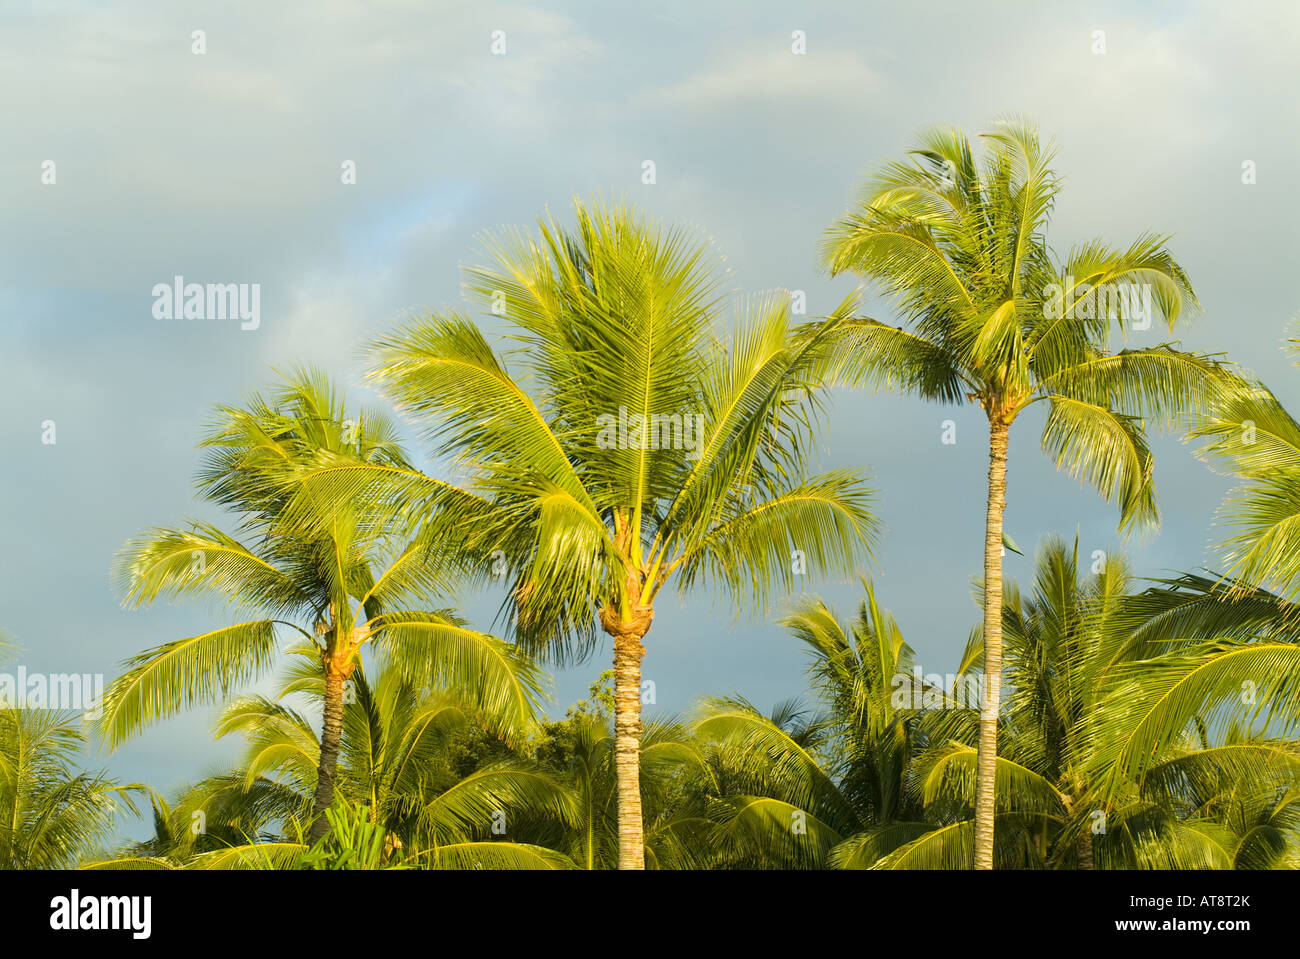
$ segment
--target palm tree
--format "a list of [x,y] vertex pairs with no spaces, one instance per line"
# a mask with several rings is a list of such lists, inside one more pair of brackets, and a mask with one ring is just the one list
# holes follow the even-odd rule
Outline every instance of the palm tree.
[[[1090,576],[1080,577],[1077,545],[1049,535],[1038,551],[1032,595],[1008,583],[1002,603],[1008,697],[999,732],[998,780],[1000,792],[1012,787],[1017,794],[1001,797],[999,822],[1022,835],[999,836],[999,849],[1020,848],[1022,865],[1076,868],[1236,868],[1265,863],[1262,847],[1295,841],[1287,831],[1294,815],[1287,795],[1297,786],[1297,745],[1229,724],[1220,736],[1199,710],[1160,708],[1169,671],[1182,675],[1225,635],[1229,616],[1184,589],[1200,579],[1189,574],[1136,595],[1124,556],[1110,555]],[[956,723],[930,729],[932,740],[949,742],[917,762],[926,797],[945,793],[969,801],[973,792],[977,731]],[[1116,766],[1115,741],[1131,743],[1135,730],[1126,723],[1136,712],[1146,721],[1142,762]],[[944,836],[926,836],[916,846],[933,845],[934,862],[955,866],[967,853],[944,848]],[[1240,625],[1255,620],[1266,606],[1257,594],[1235,605]],[[963,657],[963,670],[980,666],[983,648],[977,629]]]
[[226,622],[198,635],[165,643],[128,661],[126,672],[108,688],[99,727],[112,747],[150,723],[200,702],[217,702],[276,663],[283,633],[295,634],[313,647],[324,686],[322,743],[316,768],[310,837],[317,840],[329,827],[322,813],[331,806],[343,723],[344,688],[355,669],[361,649],[371,644],[388,652],[401,669],[420,680],[453,683],[511,736],[521,734],[532,721],[540,689],[537,669],[506,642],[469,628],[451,613],[423,606],[447,584],[443,555],[419,542],[402,539],[364,503],[316,504],[313,523],[295,525],[286,515],[294,464],[322,450],[345,461],[398,470],[410,468],[388,422],[370,411],[352,418],[323,375],[303,372],[287,380],[270,401],[254,395],[246,409],[222,408],[203,446],[209,453],[198,487],[206,498],[237,513],[236,535],[197,520],[185,528],[154,529],[125,545],[117,568],[129,606],[139,607],[163,597],[212,598],[253,616]]
[[[1113,700],[1101,733],[1107,745],[1098,752],[1097,765],[1108,786],[1121,779],[1149,776],[1154,757],[1193,724],[1221,742],[1243,730],[1252,736],[1293,734],[1300,722],[1300,567],[1296,557],[1296,519],[1300,512],[1300,425],[1257,378],[1237,375],[1202,408],[1189,413],[1189,437],[1204,441],[1199,454],[1241,482],[1225,499],[1221,512],[1228,532],[1216,548],[1226,573],[1189,574],[1163,581],[1132,602],[1130,615],[1137,675],[1117,669],[1111,678]],[[1247,768],[1241,778],[1266,783],[1272,774]],[[1247,751],[1241,755],[1256,757],[1270,754]],[[1292,338],[1290,348],[1295,353],[1300,342]]]
[[[1129,647],[1111,623],[1129,593],[1130,577],[1123,556],[1111,556],[1090,578],[1079,579],[1077,537],[1071,546],[1058,536],[1047,536],[1036,559],[1033,595],[1025,596],[1014,583],[1005,584],[1002,605],[1002,633],[1006,656],[1004,675],[1012,694],[1001,718],[998,764],[1012,777],[1033,785],[1032,791],[1041,797],[1035,840],[1038,857],[1047,862],[1049,846],[1064,838],[1050,858],[1055,862],[1070,861],[1085,869],[1093,869],[1094,861],[1084,770],[1094,745],[1090,721],[1099,707],[1097,689],[1101,676]],[[958,775],[968,790],[976,756],[967,744],[954,742],[930,773],[935,776]],[[980,668],[985,660],[982,629],[976,629],[962,658],[966,668]]]
[[[648,722],[640,744],[640,788],[644,818],[644,844],[650,869],[701,868],[712,861],[706,839],[711,824],[703,808],[710,771],[694,738],[687,729],[673,722]],[[606,715],[583,714],[564,721],[572,726],[573,744],[564,779],[576,795],[578,816],[573,825],[561,831],[553,842],[584,870],[616,868],[619,864],[618,789],[615,741]]]
[[420,518],[422,536],[468,556],[485,581],[493,569],[510,583],[507,605],[515,637],[529,650],[559,662],[588,656],[601,629],[613,639],[620,868],[644,868],[645,849],[639,780],[643,645],[661,593],[670,583],[684,590],[710,579],[737,598],[766,602],[773,587],[790,588],[804,569],[831,574],[851,572],[867,557],[875,526],[863,477],[848,469],[808,476],[805,459],[829,327],[791,329],[788,294],[773,295],[741,305],[730,337],[718,338],[718,280],[702,245],[680,230],[663,230],[625,208],[577,205],[573,230],[543,218],[536,237],[512,233],[488,242],[488,264],[468,270],[468,290],[514,325],[511,336],[523,346],[512,374],[479,327],[459,312],[445,312],[414,321],[375,343],[372,377],[400,407],[414,415],[466,479],[462,486],[372,464],[322,462],[305,484],[331,499],[382,502],[393,515]]
[[715,824],[708,841],[721,868],[825,868],[845,843],[866,829],[871,810],[858,807],[835,778],[836,759],[828,744],[831,732],[819,717],[806,722],[799,707],[782,703],[769,716],[742,697],[705,699],[696,722],[695,732],[712,748],[709,758],[714,786],[710,791],[709,815]]
[[[174,803],[155,795],[152,802],[153,837],[130,844],[115,856],[88,863],[81,868],[100,869],[174,869],[207,860],[206,854],[216,854],[235,847],[252,845],[280,847],[284,823],[309,821],[312,802],[311,787],[302,793],[264,776],[249,783],[241,772],[211,776],[180,790]],[[313,785],[316,777],[313,766],[310,780]]]
[[[1216,468],[1240,480],[1239,486],[1225,499],[1222,512],[1230,533],[1218,548],[1225,566],[1240,588],[1232,591],[1235,595],[1254,588],[1275,591],[1293,602],[1300,599],[1300,538],[1296,516],[1300,514],[1300,425],[1263,383],[1244,376],[1235,382],[1236,391],[1190,416],[1189,437],[1204,441],[1199,453]],[[1300,366],[1300,333],[1288,342],[1288,349]]]
[[[986,677],[980,732],[974,867],[992,869],[995,765],[1002,662],[1001,624],[1003,522],[1009,430],[1020,415],[1036,403],[1047,406],[1041,445],[1069,475],[1087,481],[1120,508],[1122,530],[1157,523],[1157,512],[1146,426],[1194,406],[1206,394],[1220,371],[1216,359],[1175,350],[1170,344],[1111,352],[1111,326],[1141,329],[1159,312],[1172,330],[1187,305],[1198,305],[1185,273],[1166,249],[1164,236],[1143,235],[1125,249],[1089,240],[1058,261],[1046,245],[1045,231],[1060,183],[1052,167],[1053,151],[1028,122],[1010,119],[986,136],[987,154],[978,164],[967,136],[952,128],[929,132],[906,160],[889,162],[871,182],[862,201],[828,230],[823,259],[834,274],[851,271],[874,283],[895,303],[908,326],[899,328],[866,318],[839,327],[840,369],[853,379],[910,391],[929,401],[979,403],[989,422],[989,462],[984,554],[984,646]],[[838,319],[852,312],[852,299],[835,312]]]
[[[332,829],[314,842],[305,833],[314,816],[314,794],[321,742],[310,721],[288,701],[303,694],[315,705],[324,697],[324,684],[314,647],[304,645],[290,652],[276,698],[253,696],[233,700],[222,713],[215,730],[218,737],[240,735],[248,746],[236,771],[207,778],[184,791],[174,806],[155,803],[155,837],[98,867],[303,868],[575,868],[563,854],[529,840],[533,834],[573,828],[579,817],[574,793],[539,764],[520,757],[460,768],[452,753],[458,737],[469,729],[497,725],[450,689],[420,688],[391,664],[384,664],[369,682],[361,665],[354,671],[344,707],[335,797],[325,819]],[[204,824],[202,831],[189,828],[197,816]]]
[[1263,738],[1240,727],[1230,728],[1217,744],[1211,744],[1203,728],[1169,750],[1145,775],[1139,788],[1130,791],[1098,849],[1104,865],[1114,868],[1146,868],[1295,869],[1300,858],[1300,745],[1293,740]]
[[[386,665],[369,683],[360,667],[353,675],[352,693],[345,707],[338,787],[340,799],[358,811],[386,837],[387,847],[401,849],[405,863],[440,868],[474,868],[488,861],[493,868],[573,868],[573,864],[551,850],[523,840],[507,841],[496,836],[526,837],[532,823],[571,823],[578,817],[573,795],[535,762],[515,758],[480,766],[462,776],[446,762],[450,739],[470,725],[497,725],[452,689],[418,688],[399,670]],[[250,744],[241,771],[246,788],[263,781],[274,782],[298,795],[300,809],[310,809],[308,787],[321,748],[309,721],[281,700],[300,692],[319,702],[325,690],[318,670],[312,670],[312,649],[303,648],[281,688],[279,701],[254,696],[230,704],[218,725],[218,735],[242,734]]]
[[60,711],[2,707],[0,711],[0,869],[57,869],[73,867],[110,833],[122,808],[137,812],[131,793],[146,790],[142,785],[121,786],[105,776],[75,771],[74,762],[85,741],[76,715]]
[[[1161,670],[1176,668],[1190,641],[1168,653],[1169,637],[1194,624],[1193,599],[1129,594],[1130,578],[1123,558],[1115,555],[1093,576],[1079,578],[1076,546],[1050,536],[1039,551],[1032,595],[1007,583],[1003,606],[1008,695],[999,732],[996,864],[1001,868],[1257,868],[1284,864],[1296,855],[1300,745],[1230,726],[1217,736],[1212,725],[1172,713],[1159,716],[1161,741],[1146,767],[1115,781],[1103,775],[1114,759],[1099,760],[1112,737],[1125,731],[1108,717],[1129,715],[1123,701],[1135,698],[1134,688],[1114,686],[1113,676],[1137,677],[1135,686],[1159,686]],[[786,623],[812,650],[812,675],[827,713],[801,726],[763,715],[741,700],[711,702],[700,721],[699,732],[721,744],[716,844],[749,865],[856,868],[959,868],[971,859],[979,718],[958,697],[960,688],[923,690],[934,707],[918,711],[910,694],[895,700],[889,691],[910,673],[913,654],[868,587],[867,600],[848,629],[821,603],[807,600]],[[968,642],[957,679],[981,665],[979,628]]]
[[[1093,719],[1095,747],[1087,765],[1093,800],[1098,806],[1112,806],[1129,783],[1146,783],[1166,776],[1162,766],[1194,733],[1221,764],[1236,756],[1251,765],[1233,767],[1240,781],[1261,784],[1278,781],[1278,771],[1264,767],[1281,762],[1294,778],[1294,769],[1270,744],[1275,736],[1289,743],[1300,721],[1300,619],[1292,602],[1243,581],[1187,575],[1163,583],[1124,603],[1126,611],[1116,623],[1139,621],[1114,665],[1098,678],[1099,709]],[[1195,788],[1195,795],[1205,796],[1204,776]]]
[[[805,597],[783,623],[809,649],[811,678],[824,712],[811,715],[792,703],[781,704],[769,717],[741,698],[707,699],[696,722],[697,733],[716,745],[712,758],[716,788],[712,813],[718,824],[712,840],[731,864],[777,868],[863,867],[871,864],[931,830],[966,818],[956,804],[942,803],[927,811],[915,779],[915,758],[930,742],[920,704],[957,706],[954,694],[922,676],[918,688],[911,689],[915,656],[890,612],[879,607],[872,584],[863,582],[866,597],[853,620],[846,625],[820,600]],[[909,681],[905,693],[897,677]]]

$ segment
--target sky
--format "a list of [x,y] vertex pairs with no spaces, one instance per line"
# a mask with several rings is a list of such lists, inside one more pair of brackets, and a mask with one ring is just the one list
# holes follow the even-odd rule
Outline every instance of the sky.
[[[918,4],[848,2],[462,3],[425,2],[197,3],[9,3],[0,6],[0,436],[0,626],[22,649],[8,670],[115,674],[128,656],[221,623],[221,608],[180,604],[125,611],[109,573],[114,553],[145,528],[223,516],[194,497],[195,445],[214,405],[234,403],[296,364],[320,365],[360,401],[377,399],[361,384],[360,346],[406,317],[462,303],[459,266],[473,259],[483,231],[533,224],[547,209],[565,221],[573,196],[625,198],[664,223],[690,225],[709,240],[734,294],[779,288],[805,291],[809,316],[826,314],[857,282],[821,271],[816,250],[826,228],[855,199],[865,173],[904,152],[920,131],[942,123],[978,135],[1009,111],[1032,116],[1055,142],[1064,183],[1048,238],[1058,253],[1095,236],[1123,246],[1146,230],[1166,233],[1204,308],[1178,336],[1185,348],[1221,352],[1263,376],[1286,406],[1300,407],[1300,376],[1279,348],[1297,311],[1293,274],[1300,257],[1294,50],[1300,7],[1290,2],[1046,3]],[[867,466],[886,530],[870,576],[926,671],[952,672],[978,612],[970,590],[982,560],[987,428],[978,407],[942,408],[905,397],[837,391],[818,441],[817,466]],[[1156,537],[1122,541],[1114,508],[1055,469],[1037,447],[1041,422],[1029,417],[1012,428],[1006,530],[1030,556],[1007,555],[1008,577],[1030,576],[1033,546],[1050,532],[1079,537],[1081,555],[1126,548],[1140,576],[1211,565],[1215,510],[1228,486],[1174,436],[1154,442],[1163,525]],[[656,687],[654,714],[684,714],[701,695],[740,694],[762,707],[807,694],[802,651],[770,614],[737,618],[725,602],[701,592],[660,601],[643,670]],[[210,740],[216,709],[198,708],[158,725],[113,753],[97,749],[86,764],[167,791],[233,763],[239,744]],[[178,274],[193,282],[260,284],[260,321],[155,319],[153,288]],[[606,642],[587,663],[557,672],[554,715],[582,696],[612,655]],[[808,581],[847,620],[862,596],[859,583]],[[497,600],[468,595],[463,607],[476,626],[489,627]],[[1129,339],[1149,346],[1171,337],[1156,326]],[[869,314],[891,321],[888,305],[868,298]],[[956,443],[940,442],[945,419],[956,422]]]

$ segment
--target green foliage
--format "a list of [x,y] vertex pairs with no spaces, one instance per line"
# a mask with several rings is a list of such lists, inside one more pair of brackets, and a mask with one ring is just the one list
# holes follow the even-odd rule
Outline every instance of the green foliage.
[[113,746],[155,720],[195,704],[220,701],[273,666],[283,651],[281,633],[287,629],[323,655],[339,650],[352,660],[366,644],[375,643],[416,682],[454,682],[510,735],[526,734],[542,692],[539,673],[508,644],[472,629],[448,610],[412,608],[409,604],[434,600],[450,581],[451,559],[395,532],[389,517],[361,502],[334,504],[310,503],[309,518],[288,510],[290,500],[307,510],[307,500],[293,495],[293,478],[302,464],[327,456],[337,463],[397,470],[410,468],[387,420],[372,411],[349,412],[323,375],[305,370],[286,380],[270,400],[254,394],[244,408],[221,408],[203,446],[207,454],[198,485],[204,497],[231,510],[248,545],[208,524],[194,523],[190,529],[156,530],[126,545],[116,568],[129,604],[138,606],[162,598],[212,598],[233,608],[258,610],[264,617],[165,644],[130,660],[126,673],[109,687],[100,728]]
[[[456,552],[471,577],[486,583],[496,566],[509,572],[508,618],[519,641],[559,662],[588,653],[595,640],[598,610],[647,605],[672,581],[686,587],[708,580],[736,596],[766,601],[772,589],[792,587],[791,549],[803,549],[810,567],[829,575],[852,573],[865,558],[876,533],[869,492],[857,470],[809,475],[806,468],[824,331],[792,327],[785,293],[742,303],[730,335],[721,339],[717,271],[706,246],[687,233],[650,224],[628,208],[576,204],[572,229],[545,218],[534,236],[511,232],[485,240],[486,264],[467,269],[467,292],[489,310],[503,295],[519,351],[499,354],[468,316],[448,311],[408,323],[373,345],[371,377],[467,477],[464,489],[450,490],[405,470],[319,458],[300,478],[292,512],[306,517],[313,502],[366,503],[419,530],[426,541]],[[667,443],[609,442],[601,425],[622,415],[673,418]],[[682,432],[700,416],[698,436]]]
[[[1007,694],[1002,709],[996,770],[996,863],[999,868],[1290,868],[1300,847],[1295,805],[1300,785],[1297,743],[1252,731],[1252,721],[1265,716],[1280,733],[1292,728],[1300,710],[1290,696],[1297,683],[1278,652],[1296,647],[1272,639],[1280,627],[1262,614],[1288,615],[1273,596],[1196,593],[1194,577],[1134,594],[1123,558],[1111,555],[1099,573],[1080,578],[1076,547],[1050,536],[1039,551],[1032,595],[1009,583],[1003,599]],[[971,708],[899,709],[890,697],[891,677],[909,673],[914,659],[891,617],[879,608],[870,585],[856,621],[845,629],[822,603],[806,600],[785,623],[811,650],[811,674],[826,714],[806,724],[766,717],[742,700],[707,702],[695,727],[712,744],[718,787],[710,812],[723,862],[773,868],[968,868],[973,847],[976,717]],[[980,667],[983,649],[977,629],[963,658],[962,671]],[[1247,676],[1255,676],[1258,700],[1230,709]],[[1215,633],[1236,621],[1240,638],[1197,638],[1193,626]],[[936,703],[958,706],[946,690]]]
[[[1146,430],[1150,425],[1177,425],[1185,412],[1235,392],[1226,366],[1220,357],[1178,351],[1171,344],[1111,350],[1112,329],[1126,335],[1135,325],[1164,318],[1170,331],[1198,301],[1184,272],[1166,249],[1164,237],[1148,234],[1121,248],[1093,239],[1058,257],[1047,244],[1047,228],[1061,182],[1053,167],[1054,150],[1028,121],[1008,116],[983,138],[986,153],[978,161],[967,137],[956,129],[931,130],[905,159],[886,163],[867,185],[860,201],[827,231],[822,260],[833,273],[852,271],[875,285],[897,308],[906,328],[852,316],[855,302],[847,300],[833,316],[837,348],[827,372],[858,382],[914,392],[925,399],[944,402],[978,401],[991,419],[1010,423],[1034,403],[1048,405],[1041,445],[1061,469],[1090,484],[1120,508],[1122,527],[1153,526],[1158,518]],[[1149,289],[1153,316],[1138,317],[1133,304],[1110,297],[1126,283]]]
[[[1201,441],[1200,455],[1216,468],[1241,481],[1225,499],[1220,513],[1228,534],[1217,546],[1223,564],[1240,585],[1274,591],[1289,601],[1300,599],[1300,537],[1300,425],[1268,388],[1256,378],[1244,376],[1236,381],[1236,392],[1189,415],[1189,437]],[[1295,355],[1297,339],[1290,339],[1290,350]]]
[[366,810],[338,799],[326,813],[330,828],[326,835],[302,855],[299,861],[299,868],[323,870],[366,870],[403,868],[401,851],[383,827],[372,822]]
[[[372,412],[351,413],[323,375],[302,370],[290,377],[270,400],[254,394],[243,408],[222,408],[203,446],[207,457],[198,482],[201,494],[235,514],[240,534],[249,544],[208,524],[193,523],[190,529],[154,530],[128,544],[118,557],[117,574],[130,606],[176,597],[217,599],[235,611],[252,610],[258,617],[164,644],[135,657],[106,692],[98,729],[112,747],[151,723],[196,704],[218,702],[265,673],[284,653],[282,633],[292,631],[311,668],[300,670],[299,681],[329,690],[321,739],[314,758],[321,790],[314,798],[313,838],[322,833],[338,757],[340,696],[344,681],[357,668],[363,648],[377,648],[391,668],[416,685],[451,684],[495,731],[514,741],[530,734],[543,693],[540,670],[511,644],[469,627],[458,615],[435,605],[454,578],[456,559],[406,531],[386,510],[366,501],[324,502],[296,482],[306,465],[318,463],[411,472],[388,421]],[[305,755],[302,718],[277,714],[272,724],[280,735],[250,767],[249,780],[287,751]]]
[[137,811],[131,794],[148,791],[141,785],[123,786],[102,775],[75,771],[74,763],[85,741],[75,716],[57,711],[0,707],[0,869],[48,869],[73,867],[109,835],[121,810]]

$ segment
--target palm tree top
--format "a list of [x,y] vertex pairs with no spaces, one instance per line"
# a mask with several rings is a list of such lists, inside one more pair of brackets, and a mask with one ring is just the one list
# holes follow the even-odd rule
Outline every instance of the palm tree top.
[[588,654],[602,625],[636,624],[670,580],[685,587],[707,578],[738,599],[794,586],[791,551],[803,549],[814,571],[849,574],[866,558],[875,532],[868,491],[858,470],[808,473],[809,441],[825,341],[821,324],[792,325],[788,292],[741,298],[730,325],[723,318],[718,268],[705,242],[686,229],[662,227],[629,208],[577,202],[570,227],[543,216],[534,232],[504,231],[483,240],[485,264],[465,268],[466,293],[491,316],[510,323],[507,341],[523,349],[500,352],[466,313],[449,309],[407,323],[372,344],[370,377],[466,479],[463,485],[364,463],[333,471],[326,460],[303,483],[329,502],[375,502],[473,560],[475,579],[489,583],[502,557],[513,584],[505,610],[518,638],[560,660]]
[[422,680],[457,681],[466,697],[478,697],[494,716],[507,716],[512,738],[530,727],[544,693],[545,676],[504,641],[471,628],[442,603],[455,583],[455,561],[404,530],[371,501],[329,502],[299,488],[294,479],[305,462],[359,465],[398,473],[412,470],[390,420],[366,410],[350,411],[322,373],[304,369],[293,374],[268,398],[255,393],[243,407],[222,407],[202,444],[206,454],[198,485],[205,496],[235,514],[234,533],[204,522],[149,530],[126,544],[116,560],[115,573],[128,607],[147,605],[159,599],[206,599],[229,609],[227,621],[201,634],[161,644],[128,661],[126,673],[108,688],[99,727],[112,747],[150,723],[196,703],[217,701],[268,670],[282,651],[282,636],[287,630],[316,651],[318,667],[331,666],[346,679],[357,665],[362,648],[382,648],[397,667]]
[[[1039,402],[1048,406],[1042,444],[1058,465],[1120,505],[1122,527],[1154,526],[1158,516],[1145,429],[1150,424],[1173,424],[1224,384],[1222,357],[1183,352],[1172,343],[1112,350],[1115,330],[1127,337],[1162,319],[1170,330],[1200,305],[1185,273],[1166,248],[1166,236],[1146,233],[1124,248],[1089,239],[1059,258],[1047,243],[1047,228],[1061,181],[1052,166],[1056,151],[1030,122],[1012,116],[982,137],[986,149],[979,159],[965,134],[951,127],[929,131],[906,159],[887,162],[868,182],[861,200],[827,230],[822,262],[834,274],[852,271],[876,286],[896,308],[905,326],[895,327],[864,317],[843,324],[838,372],[851,379],[906,390],[936,402],[978,402],[992,423],[1009,426],[1023,410]],[[858,305],[853,295],[835,313],[849,320]]]

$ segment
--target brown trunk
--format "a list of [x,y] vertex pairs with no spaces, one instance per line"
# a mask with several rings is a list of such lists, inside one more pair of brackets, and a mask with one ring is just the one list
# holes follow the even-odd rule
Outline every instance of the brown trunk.
[[1002,558],[1003,518],[1005,506],[1005,477],[1009,427],[998,409],[989,409],[990,428],[990,454],[984,563],[984,609],[983,632],[984,656],[984,692],[979,724],[975,818],[974,869],[989,870],[993,868],[997,718],[1000,705],[1000,686],[1002,662],[1002,607],[1003,603]]
[[641,870],[645,868],[643,824],[639,775],[639,751],[642,731],[641,712],[641,664],[645,651],[641,641],[648,631],[654,614],[651,607],[638,605],[640,577],[629,576],[630,620],[624,620],[617,611],[607,607],[601,611],[602,626],[612,635],[614,647],[615,742],[615,764],[618,805],[618,868]]
[[1078,868],[1082,870],[1095,870],[1093,841],[1090,825],[1080,836],[1078,842]]
[[615,637],[615,753],[618,805],[619,869],[644,869],[644,839],[639,777],[639,749],[642,730],[640,711],[641,661],[645,650],[636,635],[627,633]]
[[323,658],[325,667],[324,712],[318,767],[318,778],[312,812],[312,820],[308,835],[309,842],[314,843],[326,834],[329,826],[324,813],[332,805],[343,721],[344,687],[353,670],[353,663],[341,661],[337,655],[326,654]]

